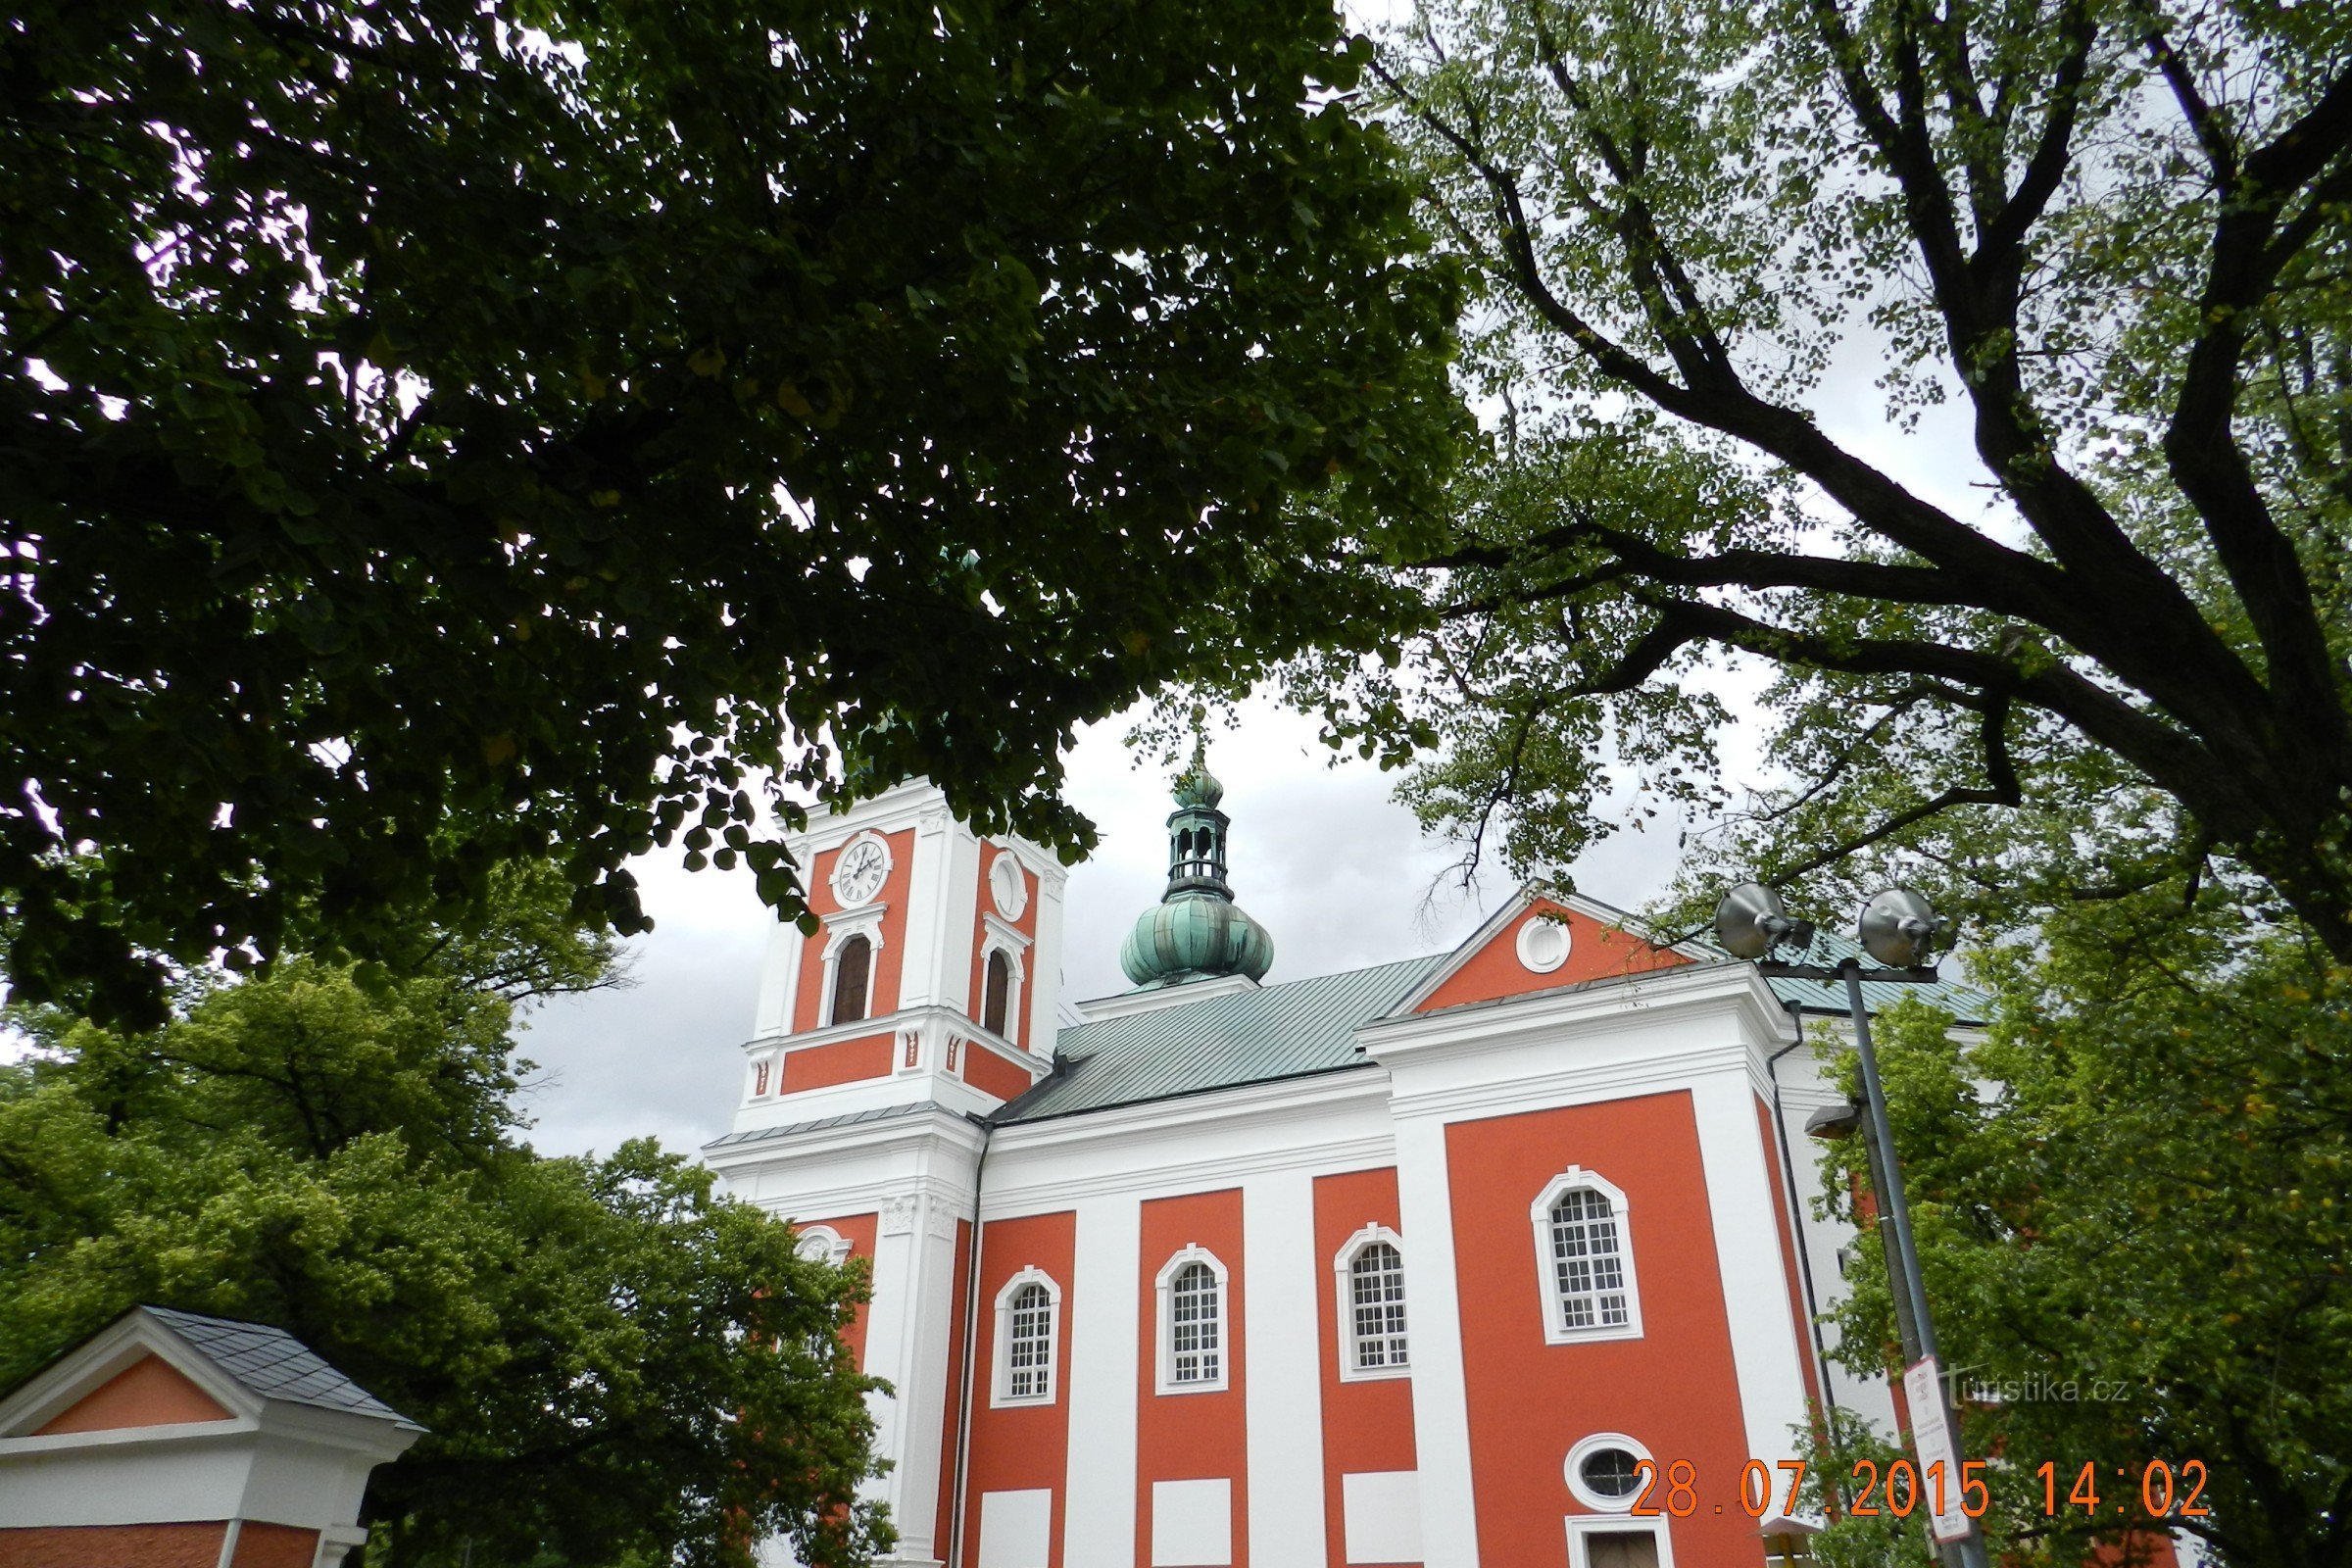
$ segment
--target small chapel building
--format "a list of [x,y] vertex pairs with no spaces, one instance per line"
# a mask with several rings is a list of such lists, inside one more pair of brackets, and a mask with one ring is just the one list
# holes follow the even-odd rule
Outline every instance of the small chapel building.
[[[1750,1568],[1802,1560],[1810,1522],[1783,1494],[1811,1400],[1847,1405],[1894,1430],[1892,1392],[1828,1364],[1816,1316],[1841,1294],[1842,1228],[1809,1213],[1820,1176],[1804,1118],[1840,1098],[1802,1042],[1802,1016],[1842,1011],[1826,986],[1775,981],[1702,944],[1652,945],[1601,903],[1520,894],[1451,953],[1268,984],[1274,940],[1234,902],[1220,785],[1198,763],[1177,784],[1166,895],[1127,931],[1120,956],[1134,990],[1069,1005],[1059,994],[1065,869],[1034,844],[971,833],[930,785],[909,782],[812,826],[793,847],[809,875],[817,934],[776,928],[732,1130],[704,1152],[733,1192],[795,1223],[810,1255],[870,1260],[874,1297],[848,1336],[862,1366],[896,1390],[876,1401],[900,1563],[983,1568]],[[1948,985],[1934,1000],[1967,1017],[1980,999]],[[1773,1483],[1759,1507],[1751,1460]]]

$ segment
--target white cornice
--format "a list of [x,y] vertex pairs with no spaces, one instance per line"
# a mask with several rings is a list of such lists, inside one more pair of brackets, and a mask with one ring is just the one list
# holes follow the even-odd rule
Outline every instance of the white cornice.
[[1688,1090],[1701,1080],[1719,1074],[1736,1074],[1761,1094],[1764,1086],[1752,1069],[1752,1054],[1738,1045],[1710,1044],[1669,1054],[1646,1055],[1638,1060],[1605,1062],[1512,1077],[1503,1081],[1446,1084],[1419,1091],[1399,1091],[1392,1099],[1392,1113],[1399,1120],[1428,1116],[1450,1121]]
[[997,1127],[993,1136],[1002,1150],[1069,1146],[1148,1136],[1179,1137],[1209,1128],[1238,1125],[1256,1120],[1287,1122],[1334,1107],[1385,1102],[1389,1092],[1389,1075],[1376,1069],[1359,1067],[1333,1070]]
[[1071,1004],[1084,1023],[1136,1015],[1227,995],[1250,992],[1260,989],[1260,983],[1241,973],[1118,994]]
[[900,1115],[795,1132],[779,1130],[770,1136],[734,1143],[705,1145],[701,1152],[707,1166],[729,1177],[783,1157],[794,1163],[818,1160],[843,1152],[860,1152],[937,1145],[976,1155],[986,1137],[971,1119],[950,1108],[935,1106]]

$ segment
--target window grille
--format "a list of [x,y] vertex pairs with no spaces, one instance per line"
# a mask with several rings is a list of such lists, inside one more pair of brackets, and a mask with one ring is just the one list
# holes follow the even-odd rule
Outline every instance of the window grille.
[[1218,1280],[1207,1264],[1197,1262],[1186,1265],[1173,1280],[1171,1306],[1171,1381],[1178,1384],[1215,1382],[1221,1375],[1221,1293]]
[[1349,1269],[1355,1367],[1360,1371],[1408,1365],[1402,1263],[1397,1250],[1387,1242],[1375,1241],[1361,1248],[1350,1262]]
[[1022,1287],[1012,1298],[1009,1316],[1006,1396],[1013,1398],[1049,1398],[1053,1393],[1053,1315],[1050,1296],[1044,1286],[1033,1283]]
[[1562,1194],[1550,1209],[1551,1256],[1562,1326],[1569,1329],[1624,1326],[1630,1322],[1622,1235],[1615,1209],[1604,1196],[1589,1188],[1574,1188]]

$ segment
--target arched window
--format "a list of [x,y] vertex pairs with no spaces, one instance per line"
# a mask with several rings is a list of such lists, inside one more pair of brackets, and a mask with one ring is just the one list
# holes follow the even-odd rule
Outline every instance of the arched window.
[[1530,1207],[1545,1302],[1546,1337],[1551,1342],[1639,1337],[1641,1321],[1624,1193],[1594,1174],[1574,1167],[1549,1183]]
[[1052,1403],[1055,1396],[1055,1370],[1061,1298],[1060,1286],[1033,1264],[1017,1272],[1000,1291],[995,1299],[996,1320],[992,1403],[998,1405]]
[[1052,1314],[1050,1298],[1042,1285],[1032,1283],[1022,1287],[1010,1304],[1008,1337],[1008,1397],[1047,1397],[1051,1396],[1053,1371]]
[[1011,964],[1007,955],[1001,949],[990,952],[987,959],[982,1026],[1002,1037],[1006,1036],[1011,984]]
[[1203,1383],[1217,1380],[1221,1371],[1222,1294],[1217,1280],[1204,1263],[1194,1262],[1180,1270],[1173,1284],[1172,1381],[1179,1383]]
[[1361,1246],[1348,1263],[1348,1336],[1353,1372],[1380,1373],[1409,1366],[1404,1349],[1404,1257],[1394,1246],[1376,1239]]
[[1156,1280],[1159,1307],[1158,1390],[1163,1394],[1208,1392],[1228,1387],[1226,1297],[1227,1271],[1218,1258],[1196,1245],[1189,1245],[1164,1265]]
[[866,1017],[872,952],[872,945],[868,937],[858,933],[844,940],[836,955],[832,1002],[828,1024],[837,1024],[859,1021]]

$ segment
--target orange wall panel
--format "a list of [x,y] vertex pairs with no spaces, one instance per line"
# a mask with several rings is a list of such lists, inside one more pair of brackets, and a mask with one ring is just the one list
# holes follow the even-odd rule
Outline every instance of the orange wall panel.
[[[1410,1377],[1346,1382],[1338,1375],[1344,1348],[1341,1315],[1350,1309],[1332,1263],[1348,1238],[1369,1224],[1382,1224],[1401,1235],[1396,1173],[1393,1167],[1317,1177],[1313,1187],[1323,1423],[1327,1561],[1335,1566],[1346,1562],[1343,1476],[1351,1473],[1417,1469]],[[1406,1328],[1409,1356],[1415,1326],[1408,1298]]]
[[982,1046],[967,1041],[960,1054],[961,1075],[968,1083],[1001,1100],[1010,1101],[1028,1090],[1036,1080],[1028,1070],[994,1054]]
[[[869,981],[867,1015],[877,1017],[896,1011],[901,991],[901,976],[906,954],[906,912],[915,834],[910,830],[881,835],[889,847],[892,864],[878,898],[885,907],[881,923],[881,938]],[[804,944],[791,1032],[803,1033],[822,1026],[818,1012],[823,1001],[826,935],[821,932]],[[808,900],[810,909],[820,916],[839,912],[842,907],[829,883],[834,866],[843,846],[817,855],[809,871]]]
[[[1054,1495],[1048,1568],[1062,1568],[1069,1435],[1068,1383],[1073,1315],[1087,1307],[1072,1295],[1075,1263],[1075,1214],[1064,1211],[992,1221],[983,1226],[972,1388],[970,1465],[966,1486],[966,1535],[961,1546],[964,1568],[977,1568],[980,1499],[988,1492],[1050,1489]],[[1033,1266],[1048,1274],[1063,1292],[1054,1351],[1054,1396],[1051,1403],[999,1407],[991,1404],[997,1350],[997,1298],[1012,1276]]]
[[788,1094],[839,1084],[888,1076],[893,1070],[894,1038],[887,1034],[790,1051],[784,1055],[779,1093]]
[[[1687,964],[1692,960],[1610,925],[1546,901],[1539,901],[1529,909],[1503,926],[1414,1010],[1425,1012],[1464,1004],[1535,993],[1596,980]],[[1517,943],[1520,927],[1543,917],[1545,911],[1563,912],[1570,936],[1570,954],[1559,967],[1544,975],[1529,971],[1519,960]]]
[[[1750,1568],[1763,1560],[1751,1521],[1738,1506],[1736,1489],[1748,1456],[1691,1097],[1676,1092],[1453,1124],[1446,1131],[1478,1541],[1485,1561],[1515,1564],[1561,1561],[1564,1515],[1588,1512],[1567,1488],[1562,1464],[1572,1444],[1595,1432],[1621,1432],[1645,1445],[1662,1471],[1683,1459],[1696,1467],[1699,1512],[1670,1523],[1676,1559],[1712,1568]],[[1553,1346],[1545,1343],[1544,1291],[1529,1207],[1551,1178],[1574,1164],[1592,1170],[1626,1193],[1642,1338]],[[1778,1289],[1779,1281],[1748,1281],[1741,1289]]]
[[[1242,1197],[1238,1189],[1145,1201],[1141,1213],[1139,1346],[1137,1563],[1152,1561],[1152,1499],[1153,1482],[1226,1478],[1231,1484],[1233,1568],[1248,1568],[1247,1431],[1244,1396],[1248,1348],[1239,1330],[1245,1319]],[[1212,1252],[1227,1269],[1225,1345],[1229,1378],[1223,1391],[1163,1395],[1157,1392],[1157,1274],[1167,1261],[1191,1243]]]
[[228,1419],[229,1412],[169,1362],[147,1353],[36,1431],[35,1437]]

